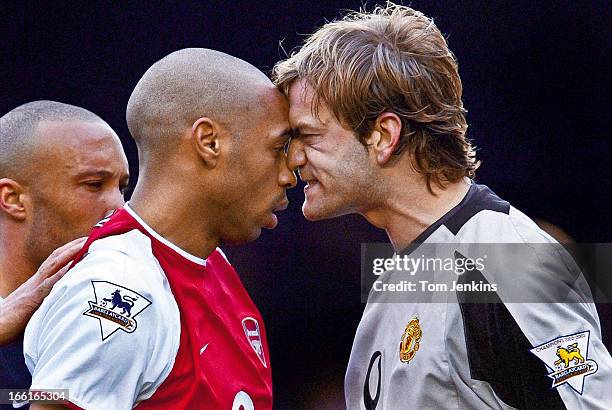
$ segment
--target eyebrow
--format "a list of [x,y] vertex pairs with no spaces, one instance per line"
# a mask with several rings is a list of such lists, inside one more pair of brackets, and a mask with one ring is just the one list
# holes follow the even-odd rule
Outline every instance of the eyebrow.
[[[110,171],[106,170],[87,170],[77,174],[77,178],[80,179],[88,177],[96,177],[104,179],[109,179],[113,177],[114,173]],[[120,182],[128,186],[130,177],[129,174],[121,175]]]
[[306,130],[319,131],[322,127],[314,124],[315,123],[311,123],[304,121],[300,121],[295,125],[297,126],[293,127],[291,131],[293,135],[298,135],[302,133]]

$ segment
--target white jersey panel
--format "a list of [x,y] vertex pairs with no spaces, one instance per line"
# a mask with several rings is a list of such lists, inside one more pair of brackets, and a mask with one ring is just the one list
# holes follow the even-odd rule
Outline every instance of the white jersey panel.
[[87,255],[67,274],[58,282],[32,318],[25,331],[24,352],[26,363],[33,377],[32,389],[57,389],[69,387],[70,401],[82,408],[100,410],[132,408],[134,404],[151,397],[171,371],[180,342],[180,320],[178,308],[166,278],[152,252],[149,238],[138,231],[134,230],[124,234],[100,239],[92,244]]

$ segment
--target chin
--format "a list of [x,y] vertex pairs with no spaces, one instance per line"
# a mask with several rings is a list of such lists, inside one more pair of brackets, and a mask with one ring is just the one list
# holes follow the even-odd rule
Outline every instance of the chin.
[[302,207],[302,212],[306,220],[311,221],[315,221],[321,219],[315,209],[306,202],[305,202]]
[[316,207],[309,203],[310,202],[305,202],[302,208],[303,214],[306,220],[311,221],[316,221],[333,218],[339,216],[344,215],[344,213],[336,212],[336,210],[334,209],[322,207]]
[[241,245],[250,242],[255,241],[261,235],[262,229],[258,227],[247,230],[241,232],[237,232],[230,235],[227,235],[222,238],[222,243],[233,246],[236,245]]

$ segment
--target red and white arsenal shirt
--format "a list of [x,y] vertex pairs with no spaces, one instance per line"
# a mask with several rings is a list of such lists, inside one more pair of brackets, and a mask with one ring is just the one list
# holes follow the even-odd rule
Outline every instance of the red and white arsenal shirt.
[[130,409],[137,405],[139,409],[272,409],[272,386],[269,354],[263,320],[236,273],[220,249],[216,249],[206,260],[191,255],[175,246],[155,232],[126,205],[94,228],[75,265],[54,287],[25,329],[24,357],[33,377],[32,389],[69,389],[69,404],[85,409]]

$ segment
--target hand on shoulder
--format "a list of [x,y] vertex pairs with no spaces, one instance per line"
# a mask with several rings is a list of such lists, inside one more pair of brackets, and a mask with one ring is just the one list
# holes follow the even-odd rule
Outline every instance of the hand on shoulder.
[[69,263],[83,246],[86,238],[79,238],[57,249],[49,256],[32,277],[0,302],[0,345],[9,343],[24,330],[30,318],[51,290],[53,286],[68,271]]

